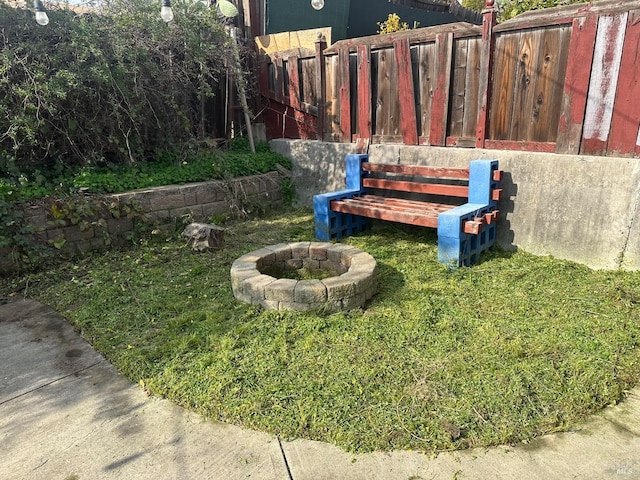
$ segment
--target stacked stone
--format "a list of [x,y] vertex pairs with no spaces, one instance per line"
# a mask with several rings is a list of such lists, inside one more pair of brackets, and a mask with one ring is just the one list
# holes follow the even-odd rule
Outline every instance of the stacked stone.
[[[312,242],[297,242],[270,246],[245,254],[234,262],[231,269],[231,279],[234,296],[239,300],[249,303],[260,305],[269,310],[286,310],[303,311],[319,309],[329,312],[352,309],[361,306],[375,294],[377,289],[376,274],[376,261],[371,255],[356,248],[340,244]],[[260,272],[267,266],[282,265],[290,269],[308,268],[312,270],[330,269],[339,272],[339,275],[320,280],[297,280],[282,278],[278,279]]]

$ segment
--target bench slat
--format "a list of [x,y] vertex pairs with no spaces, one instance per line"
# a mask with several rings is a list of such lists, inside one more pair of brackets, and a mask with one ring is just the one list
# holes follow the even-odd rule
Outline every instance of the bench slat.
[[424,202],[423,201],[379,196],[367,194],[360,197],[359,198],[369,201],[392,205],[404,206],[410,208],[414,208],[420,210],[427,208],[440,212],[445,211],[454,207],[454,205],[446,203]]
[[433,184],[405,181],[387,180],[371,178],[365,178],[361,181],[364,187],[407,192],[437,195],[451,196],[464,198],[468,198],[468,187],[455,185]]
[[[446,211],[451,209],[452,205],[434,204],[419,202],[399,202],[394,199],[387,200],[382,197],[365,196],[342,200],[341,202],[346,204],[368,206],[375,208],[382,208],[394,211],[413,213],[424,216],[437,217],[440,212]],[[332,202],[332,209],[334,205]]]
[[362,167],[363,171],[393,173],[409,175],[416,175],[430,177],[456,179],[469,179],[469,168],[449,168],[422,166],[411,166],[392,164],[386,164],[363,162]]
[[438,221],[437,217],[429,216],[412,212],[394,211],[385,206],[378,207],[370,205],[362,204],[362,202],[334,201],[331,204],[331,209],[336,212],[353,214],[381,220],[399,222],[414,225],[433,228],[437,228]]

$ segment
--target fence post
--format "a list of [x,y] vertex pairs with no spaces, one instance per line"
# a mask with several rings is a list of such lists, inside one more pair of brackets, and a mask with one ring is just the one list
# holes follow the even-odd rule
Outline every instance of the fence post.
[[485,8],[482,13],[483,17],[482,44],[480,71],[479,92],[479,102],[478,117],[476,131],[476,148],[484,148],[486,138],[488,133],[491,97],[491,79],[493,67],[494,41],[493,27],[496,25],[497,9],[494,5],[495,0],[486,0]]
[[323,142],[325,131],[325,120],[326,98],[326,66],[325,62],[324,51],[327,47],[326,40],[322,33],[318,32],[315,44],[316,76],[316,90],[317,120],[317,139]]

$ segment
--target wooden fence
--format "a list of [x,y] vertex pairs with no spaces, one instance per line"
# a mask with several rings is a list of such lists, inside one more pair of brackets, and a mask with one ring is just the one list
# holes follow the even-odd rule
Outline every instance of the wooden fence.
[[302,49],[274,53],[263,59],[259,88],[267,103],[265,120],[270,138],[315,138],[331,141],[370,143],[403,143],[409,145],[455,146],[640,157],[640,8],[636,0],[602,1],[526,13],[502,24],[496,24],[494,11],[485,11],[483,27],[461,23],[340,41],[328,48],[320,38],[314,51]]

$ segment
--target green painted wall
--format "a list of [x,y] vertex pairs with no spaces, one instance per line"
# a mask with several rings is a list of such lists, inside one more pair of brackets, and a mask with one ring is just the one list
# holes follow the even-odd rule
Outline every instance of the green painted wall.
[[332,41],[377,34],[378,27],[377,22],[385,21],[390,13],[397,13],[403,22],[407,22],[411,28],[414,22],[418,22],[420,27],[456,22],[456,18],[448,13],[428,12],[390,3],[386,0],[325,0],[325,7],[320,10],[314,10],[311,6],[310,0],[267,0],[266,27],[268,34],[317,28],[322,27],[332,27]]
[[332,41],[347,38],[347,26],[351,0],[325,0],[325,7],[320,10],[314,10],[311,6],[310,0],[267,0],[267,34],[301,30],[323,27],[332,27]]

